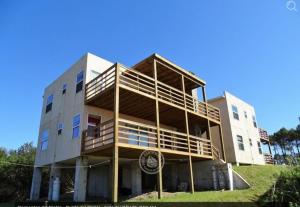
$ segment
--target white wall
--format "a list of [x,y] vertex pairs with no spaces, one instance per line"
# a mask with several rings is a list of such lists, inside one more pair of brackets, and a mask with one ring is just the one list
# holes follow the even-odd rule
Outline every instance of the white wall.
[[[80,137],[73,139],[72,134],[73,127],[72,124],[74,115],[80,114],[80,134],[85,127],[84,122],[85,124],[84,86],[91,78],[91,71],[92,69],[101,73],[113,64],[103,59],[88,53],[79,60],[45,89],[43,97],[43,105],[40,124],[39,137],[35,163],[37,165],[46,165],[52,163],[77,157],[80,155],[81,141]],[[83,91],[76,93],[76,81],[77,75],[80,71],[84,71],[84,78]],[[41,136],[44,130],[48,130],[49,134],[48,141],[48,149],[41,151]],[[53,93],[53,99],[52,110],[45,114],[47,98]],[[58,123],[63,123],[62,135],[57,135]],[[67,89],[64,95],[62,93],[63,84],[67,84]]]

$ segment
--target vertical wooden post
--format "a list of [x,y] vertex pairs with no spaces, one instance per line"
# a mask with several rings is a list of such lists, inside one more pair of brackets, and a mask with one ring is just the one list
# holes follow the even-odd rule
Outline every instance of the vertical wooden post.
[[157,74],[157,66],[155,58],[153,64],[154,64],[153,71],[154,72],[153,74],[155,82],[155,89],[156,101],[155,99],[156,105],[156,120],[157,134],[158,152],[158,163],[159,167],[158,178],[158,197],[159,199],[162,198],[162,176],[161,159],[160,141],[160,128],[159,111],[158,94]]
[[119,112],[119,77],[120,65],[117,63],[115,66],[115,79],[114,98],[114,143],[113,148],[112,167],[112,202],[118,202],[118,165],[119,165],[118,161],[119,157],[118,138],[118,128]]
[[208,115],[209,114],[208,111],[207,101],[206,97],[205,86],[202,86],[203,99],[205,106],[206,113],[207,117],[207,137],[210,141],[211,145],[212,155],[213,157],[213,149],[212,144],[213,146],[211,136],[210,123]]
[[184,102],[184,106],[185,110],[184,109],[185,115],[185,122],[187,137],[188,146],[189,156],[189,173],[190,183],[190,187],[191,193],[194,193],[194,185],[193,172],[192,161],[190,145],[189,128],[188,116],[187,111],[186,104],[185,87],[184,81],[184,77],[182,74],[182,86]]
[[226,163],[226,156],[224,144],[223,135],[221,118],[220,117],[219,131],[221,144],[222,148],[222,153],[223,159]]

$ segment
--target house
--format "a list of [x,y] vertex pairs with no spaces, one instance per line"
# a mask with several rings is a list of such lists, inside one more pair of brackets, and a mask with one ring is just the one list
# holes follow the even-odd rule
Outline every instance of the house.
[[[50,174],[48,200],[56,200],[59,189],[60,178],[66,168],[74,170],[74,201],[85,201],[90,197],[110,198],[113,202],[118,202],[118,197],[125,194],[136,195],[149,191],[157,190],[160,198],[163,190],[169,191],[188,190],[192,192],[199,189],[210,188],[213,184],[210,167],[214,161],[225,161],[224,143],[222,137],[221,122],[219,109],[206,102],[205,81],[157,54],[152,55],[129,68],[119,63],[113,63],[89,53],[84,56],[45,89],[44,94],[37,149],[31,191],[31,200],[39,199],[42,176],[42,168],[50,168]],[[157,173],[148,173],[141,169],[140,162],[140,155],[147,150],[151,152],[156,152],[156,161],[158,168]]]
[[[258,128],[258,126],[254,107],[242,100],[233,95],[228,92],[224,92],[223,96],[218,97],[208,100],[208,104],[209,103],[220,109],[222,124],[221,124],[223,132],[224,146],[226,153],[226,161],[231,163],[242,164],[254,164],[263,165],[266,163],[272,163],[272,158],[269,140],[267,133],[265,130]],[[264,154],[262,144],[267,144],[269,148],[269,153]]]

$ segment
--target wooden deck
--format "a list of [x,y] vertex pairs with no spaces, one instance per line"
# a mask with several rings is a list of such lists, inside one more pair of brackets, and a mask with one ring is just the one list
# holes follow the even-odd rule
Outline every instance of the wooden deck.
[[[118,174],[119,158],[138,158],[142,150],[153,150],[158,152],[158,197],[161,198],[163,188],[162,183],[161,154],[168,158],[182,159],[188,159],[189,171],[190,190],[194,193],[194,185],[192,165],[192,160],[200,160],[225,159],[225,155],[222,134],[221,122],[219,109],[207,103],[206,98],[204,81],[163,58],[157,55],[153,55],[134,66],[134,70],[117,63],[85,85],[85,104],[113,111],[113,119],[102,123],[92,131],[83,131],[81,154],[85,155],[106,156],[112,158],[112,202],[118,202]],[[192,95],[198,87],[202,88],[202,102]],[[219,135],[212,135],[211,129],[218,129]],[[218,148],[213,145],[218,140]]]
[[[160,141],[161,152],[170,153],[189,156],[189,147],[192,156],[210,159],[216,158],[220,155],[218,151],[215,147],[213,150],[210,139],[190,135],[190,144],[188,143],[187,134],[160,127],[160,133],[157,132],[158,128],[156,126],[144,124],[124,119],[119,119],[118,126],[118,140],[119,146],[127,147],[137,149],[148,149],[157,150],[158,144],[158,134],[160,137],[159,141]],[[105,149],[114,142],[114,120],[112,119],[105,122],[91,132],[86,130],[83,132],[82,145],[82,151],[84,154],[88,154]]]
[[[211,121],[220,124],[220,113],[219,109],[211,105],[198,100],[194,97],[175,88],[158,81],[157,80],[158,98],[160,102],[183,110],[188,110],[189,112],[207,119]],[[118,75],[120,80],[119,87],[126,90],[154,100],[156,99],[155,92],[155,80],[151,77],[150,77],[132,69],[129,69],[121,65],[120,71]],[[115,86],[115,70],[116,66],[114,65],[99,76],[94,79],[86,85],[86,97],[85,102],[88,104],[94,104],[95,100],[110,89]],[[111,98],[113,98],[113,94],[112,94]],[[186,99],[186,105],[184,104]],[[111,100],[111,106],[113,103]]]

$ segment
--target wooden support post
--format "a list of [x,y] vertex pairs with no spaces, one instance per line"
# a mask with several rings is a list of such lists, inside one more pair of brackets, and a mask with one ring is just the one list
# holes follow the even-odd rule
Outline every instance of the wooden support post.
[[200,87],[202,88],[203,102],[205,102],[206,104],[207,100],[206,99],[205,86]]
[[270,144],[270,140],[268,140],[268,146],[271,157],[272,156],[271,145]]
[[222,124],[221,119],[220,117],[220,121],[219,130],[220,138],[222,149],[222,153],[223,159],[226,163],[226,156],[224,144],[223,135],[222,127],[221,122]]
[[189,170],[190,186],[190,190],[193,195],[194,191],[194,183],[193,174],[192,159],[190,145],[189,128],[188,116],[187,112],[186,103],[185,90],[184,77],[182,74],[182,88],[184,96],[184,105],[185,111],[184,109],[185,115],[185,122],[187,137],[188,146],[189,156]]
[[160,128],[159,111],[158,94],[157,74],[157,64],[155,58],[153,63],[154,65],[153,69],[154,75],[153,75],[155,82],[155,89],[156,101],[155,99],[156,105],[156,120],[157,134],[158,152],[158,162],[159,168],[157,184],[158,182],[158,198],[161,199],[162,197],[162,175],[161,158],[160,141]]
[[112,202],[118,202],[118,165],[119,165],[118,161],[119,157],[118,138],[119,110],[119,75],[120,67],[118,63],[115,66],[115,79],[114,98],[114,143],[113,148],[112,167]]

